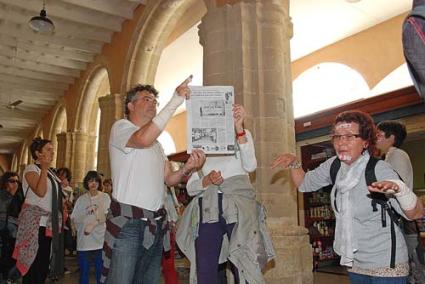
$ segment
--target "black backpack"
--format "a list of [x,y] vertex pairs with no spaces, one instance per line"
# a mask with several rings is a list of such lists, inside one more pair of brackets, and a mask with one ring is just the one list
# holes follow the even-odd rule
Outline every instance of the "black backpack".
[[[395,268],[396,243],[395,230],[395,225],[401,226],[401,221],[403,217],[395,211],[385,194],[373,192],[367,195],[371,200],[371,205],[374,212],[378,211],[377,205],[379,204],[381,207],[381,215],[382,227],[387,227],[386,211],[390,217],[391,233],[391,254],[390,267]],[[379,159],[371,156],[366,166],[365,175],[366,183],[368,186],[377,181],[375,173],[375,167]],[[337,174],[341,166],[341,162],[338,157],[331,163],[330,174],[332,182],[332,187],[335,183]],[[334,195],[334,206],[336,211],[338,211],[336,201],[337,190],[335,190]]]

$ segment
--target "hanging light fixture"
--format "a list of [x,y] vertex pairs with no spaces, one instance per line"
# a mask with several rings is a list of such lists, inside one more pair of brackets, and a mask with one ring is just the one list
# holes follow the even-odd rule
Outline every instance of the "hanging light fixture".
[[28,23],[31,29],[38,33],[48,34],[53,32],[55,28],[54,24],[53,23],[47,16],[47,14],[45,8],[45,0],[43,0],[43,8],[40,12],[40,14],[41,15],[32,17]]

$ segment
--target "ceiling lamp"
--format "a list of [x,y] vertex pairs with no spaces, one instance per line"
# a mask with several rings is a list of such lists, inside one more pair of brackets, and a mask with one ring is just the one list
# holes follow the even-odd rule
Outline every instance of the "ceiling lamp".
[[31,29],[38,33],[48,34],[53,32],[55,28],[55,27],[53,23],[47,16],[45,8],[45,0],[43,0],[43,8],[40,12],[40,14],[41,15],[32,17],[28,23]]

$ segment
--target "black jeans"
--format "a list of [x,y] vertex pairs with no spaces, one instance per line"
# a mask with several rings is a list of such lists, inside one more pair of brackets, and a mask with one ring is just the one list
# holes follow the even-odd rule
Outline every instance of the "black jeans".
[[51,237],[48,237],[45,235],[46,229],[45,227],[39,227],[39,235],[38,242],[39,246],[38,249],[37,254],[29,270],[25,275],[22,282],[24,284],[40,284],[44,283],[48,275],[49,269],[50,258],[51,242]]

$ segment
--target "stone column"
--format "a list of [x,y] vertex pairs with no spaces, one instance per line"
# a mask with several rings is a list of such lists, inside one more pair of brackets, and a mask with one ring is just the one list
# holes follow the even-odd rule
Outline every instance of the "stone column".
[[95,137],[80,131],[75,131],[71,132],[61,133],[57,134],[58,146],[57,163],[56,161],[57,167],[67,167],[71,170],[73,178],[72,183],[77,183],[82,181],[88,169],[93,169],[93,155],[87,154],[90,152],[92,153],[94,150],[94,143]]
[[291,151],[295,153],[295,137],[291,89],[290,52],[289,41],[292,36],[292,27],[289,16],[289,0],[243,0],[236,3],[216,7],[216,3],[225,1],[204,0],[208,10],[200,26],[200,41],[204,49],[204,85],[231,85],[235,88],[236,102],[244,105],[248,114],[245,127],[251,130],[254,137],[258,167],[251,179],[258,193],[258,198],[268,209],[268,225],[271,232],[277,256],[270,268],[265,274],[268,283],[313,283],[312,266],[312,253],[306,228],[298,226],[297,194],[291,183],[287,173],[277,170],[273,171],[268,167],[276,153]]
[[83,132],[76,131],[74,132],[70,132],[71,143],[69,151],[72,153],[71,163],[70,167],[73,177],[73,182],[75,183],[82,182],[85,175],[87,171],[86,165],[87,163],[87,159],[91,157],[87,152],[88,149],[87,144],[88,146],[89,135]]
[[112,94],[99,98],[99,107],[101,112],[100,117],[99,134],[98,149],[98,153],[97,168],[100,173],[103,173],[105,178],[110,178],[111,174],[109,152],[109,137],[111,128],[113,123],[117,120],[123,118],[123,99],[120,94]]
[[57,139],[57,147],[56,162],[56,166],[57,168],[64,167],[70,167],[71,162],[71,152],[69,151],[70,147],[70,141],[69,134],[65,132],[61,132],[56,135]]
[[[19,166],[18,171],[18,175],[19,175],[21,182],[23,178],[23,173],[27,165],[28,164],[22,164],[20,165]],[[25,188],[24,190],[26,190]]]
[[92,135],[88,135],[87,140],[86,151],[86,161],[85,166],[86,172],[85,171],[84,173],[84,177],[85,175],[87,171],[92,170],[96,170],[95,161],[96,158],[97,160],[98,155],[96,147],[96,140],[97,136]]

